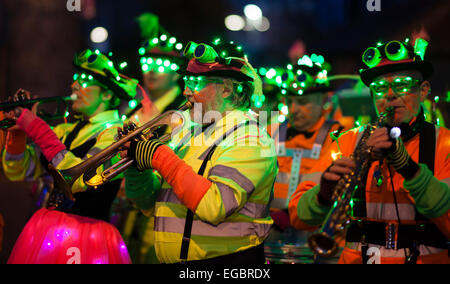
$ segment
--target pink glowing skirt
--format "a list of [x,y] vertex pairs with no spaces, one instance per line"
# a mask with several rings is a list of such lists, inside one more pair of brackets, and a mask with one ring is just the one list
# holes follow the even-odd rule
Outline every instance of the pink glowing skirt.
[[55,210],[41,209],[35,213],[28,222],[17,240],[12,252],[8,261],[9,264],[130,264],[131,262],[126,246],[118,230],[112,225],[103,221],[61,212]]

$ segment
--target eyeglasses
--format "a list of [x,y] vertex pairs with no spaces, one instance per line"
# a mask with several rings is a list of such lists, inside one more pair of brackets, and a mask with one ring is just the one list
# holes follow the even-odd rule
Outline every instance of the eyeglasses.
[[384,45],[384,49],[382,48],[383,44],[379,43],[377,47],[370,47],[363,52],[362,60],[368,67],[373,68],[379,64],[383,57],[382,51],[384,52],[384,56],[388,59],[392,61],[398,61],[408,59],[411,57],[406,44],[399,41],[391,41]]
[[403,95],[411,91],[412,88],[418,85],[422,81],[414,79],[411,77],[404,77],[402,78],[396,78],[390,83],[386,80],[381,80],[373,82],[369,85],[370,89],[376,98],[381,98],[385,96],[388,92],[390,87],[394,93],[398,95]]
[[201,76],[199,77],[190,76],[190,77],[185,76],[183,79],[185,83],[185,88],[188,88],[193,91],[199,91],[203,89],[208,85],[212,83],[223,84],[223,80],[205,78]]

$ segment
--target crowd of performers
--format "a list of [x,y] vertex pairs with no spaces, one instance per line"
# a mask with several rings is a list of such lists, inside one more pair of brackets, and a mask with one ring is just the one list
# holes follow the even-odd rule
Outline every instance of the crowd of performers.
[[[78,121],[52,127],[37,114],[36,108],[15,107],[2,112],[2,117],[14,122],[2,138],[2,172],[11,181],[45,181],[42,192],[47,194],[43,204],[28,221],[13,248],[8,263],[109,264],[146,263],[254,264],[275,263],[449,263],[448,242],[450,235],[450,132],[443,125],[429,122],[440,115],[426,106],[432,89],[429,79],[433,72],[433,65],[424,59],[428,41],[421,38],[381,42],[367,48],[361,55],[366,68],[360,70],[357,82],[371,90],[368,104],[373,103],[375,111],[374,120],[360,123],[362,117],[346,117],[335,101],[330,107],[330,99],[337,90],[332,88],[329,65],[323,56],[315,54],[305,55],[286,65],[255,69],[248,60],[243,46],[219,38],[210,43],[181,43],[159,26],[148,35],[139,51],[143,86],[135,79],[121,74],[126,64],[114,64],[110,57],[97,50],[86,50],[75,55],[72,63],[76,70],[71,88],[75,96],[71,107]],[[163,126],[147,135],[139,135],[120,146],[115,155],[102,162],[98,168],[84,168],[80,174],[71,169],[100,153],[148,121],[181,107],[187,101],[192,107],[176,114],[183,123],[178,127]],[[107,182],[93,186],[100,173],[125,157],[132,162],[131,166]],[[8,100],[14,102],[31,99],[30,91],[20,90]],[[143,27],[155,15],[145,14],[139,18]],[[0,245],[3,222],[0,214]],[[124,103],[131,106],[126,110],[119,108]]]

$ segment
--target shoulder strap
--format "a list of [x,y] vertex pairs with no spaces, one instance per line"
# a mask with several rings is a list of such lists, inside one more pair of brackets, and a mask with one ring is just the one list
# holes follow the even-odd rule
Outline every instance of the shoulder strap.
[[[431,124],[425,121],[420,132],[419,149],[419,163],[425,164],[428,168],[434,175],[435,169],[435,161],[436,139],[436,130],[435,125]],[[421,214],[416,210],[415,215],[417,220],[429,220]]]
[[[182,240],[180,256],[181,261],[184,262],[187,260],[192,228],[194,214],[189,208],[187,212],[185,226]],[[246,123],[239,124],[235,126],[232,132],[226,133],[224,135],[220,142],[215,144],[211,147],[198,172],[199,175],[203,176],[208,162],[211,158],[217,147],[219,143],[225,140],[227,136],[233,133],[239,128],[249,123],[249,121],[244,122]]]
[[[327,136],[333,126],[333,125],[338,124],[340,123],[336,121],[327,120],[323,125],[319,131],[319,133],[316,138],[315,143],[321,145],[325,142]],[[341,127],[338,131],[340,132],[342,129]]]

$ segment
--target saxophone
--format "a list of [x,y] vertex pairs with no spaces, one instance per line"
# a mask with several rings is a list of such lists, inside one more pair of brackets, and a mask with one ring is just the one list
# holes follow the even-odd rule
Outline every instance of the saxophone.
[[[383,126],[387,117],[391,115],[393,109],[387,109],[385,113],[381,113],[375,125],[369,124],[364,131],[358,144],[351,156],[356,165],[355,170],[349,175],[345,175],[338,181],[332,198],[334,202],[322,226],[319,231],[312,234],[308,239],[308,243],[311,249],[317,254],[323,256],[331,256],[335,255],[338,249],[338,245],[335,239],[338,235],[342,234],[350,223],[350,217],[349,212],[351,208],[351,201],[353,193],[360,187],[364,187],[370,167],[372,163],[371,156],[371,148],[367,146],[367,140],[376,129]],[[395,133],[398,133],[399,129],[390,130],[391,139]],[[399,136],[396,134],[395,138]]]

